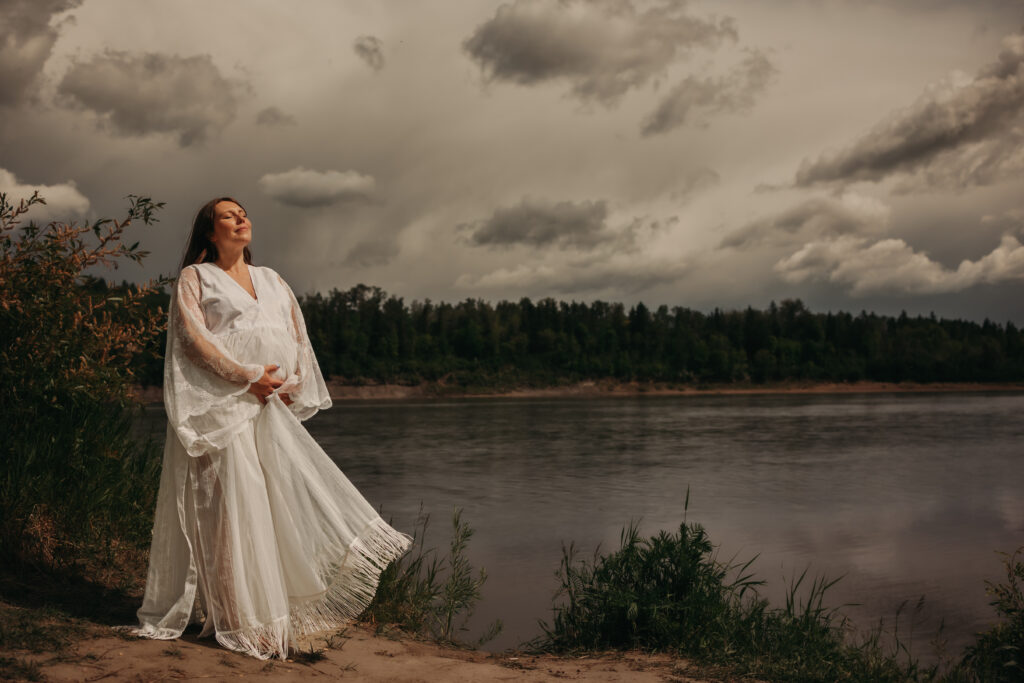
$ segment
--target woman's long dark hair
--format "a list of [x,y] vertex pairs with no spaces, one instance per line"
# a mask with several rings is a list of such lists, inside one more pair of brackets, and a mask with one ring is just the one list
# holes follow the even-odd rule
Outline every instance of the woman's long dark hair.
[[[182,260],[179,271],[192,264],[210,262],[215,262],[219,256],[215,244],[209,240],[213,232],[216,205],[227,200],[234,203],[245,210],[243,206],[235,199],[231,197],[219,197],[209,201],[200,208],[195,217]],[[243,256],[245,263],[252,264],[252,257],[249,247],[245,246]]]

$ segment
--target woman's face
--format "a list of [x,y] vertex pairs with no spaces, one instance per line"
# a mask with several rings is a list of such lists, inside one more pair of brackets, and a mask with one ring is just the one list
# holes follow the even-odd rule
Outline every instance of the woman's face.
[[209,239],[222,251],[226,250],[231,251],[235,248],[239,249],[248,245],[251,240],[252,225],[242,207],[232,201],[221,201],[214,208],[213,232]]

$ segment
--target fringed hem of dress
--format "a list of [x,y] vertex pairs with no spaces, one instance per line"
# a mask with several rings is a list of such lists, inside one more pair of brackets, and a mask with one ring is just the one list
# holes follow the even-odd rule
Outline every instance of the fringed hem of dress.
[[226,648],[261,659],[276,657],[283,659],[287,657],[291,640],[297,635],[308,635],[337,628],[358,617],[372,601],[382,573],[390,563],[403,555],[411,545],[412,539],[407,535],[393,529],[380,518],[370,523],[346,550],[325,553],[318,572],[328,589],[321,595],[298,602],[291,598],[290,615],[275,620],[269,624],[261,624],[233,631],[216,631],[216,641]]
[[408,550],[412,543],[411,537],[392,528],[380,518],[370,523],[338,560],[338,553],[322,564],[319,573],[328,587],[324,594],[291,606],[291,624],[297,634],[310,634],[335,628],[357,617],[368,607],[374,596],[382,573],[392,561],[397,560]]

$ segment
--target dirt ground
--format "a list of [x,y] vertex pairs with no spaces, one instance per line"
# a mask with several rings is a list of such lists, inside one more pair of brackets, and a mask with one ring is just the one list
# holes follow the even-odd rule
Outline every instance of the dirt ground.
[[443,682],[462,683],[496,681],[551,681],[700,682],[686,674],[690,668],[686,661],[665,656],[640,653],[614,653],[576,657],[537,656],[518,653],[497,654],[448,648],[403,637],[378,636],[369,627],[353,625],[330,638],[314,638],[303,642],[291,659],[262,661],[221,648],[213,639],[198,640],[193,633],[173,642],[126,638],[100,628],[62,653],[0,653],[36,663],[45,681],[159,681],[182,680],[224,681],[245,680],[295,681],[340,679],[372,683],[395,682]]

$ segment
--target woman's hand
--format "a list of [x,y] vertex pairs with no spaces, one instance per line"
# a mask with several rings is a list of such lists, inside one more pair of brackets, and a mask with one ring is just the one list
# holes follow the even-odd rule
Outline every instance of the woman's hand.
[[[264,375],[258,380],[250,384],[248,391],[257,396],[261,403],[265,405],[267,401],[267,397],[283,384],[283,381],[270,376],[270,373],[277,370],[279,366],[275,364],[270,364],[265,366]],[[281,395],[282,399],[287,406],[291,402],[286,395]]]

